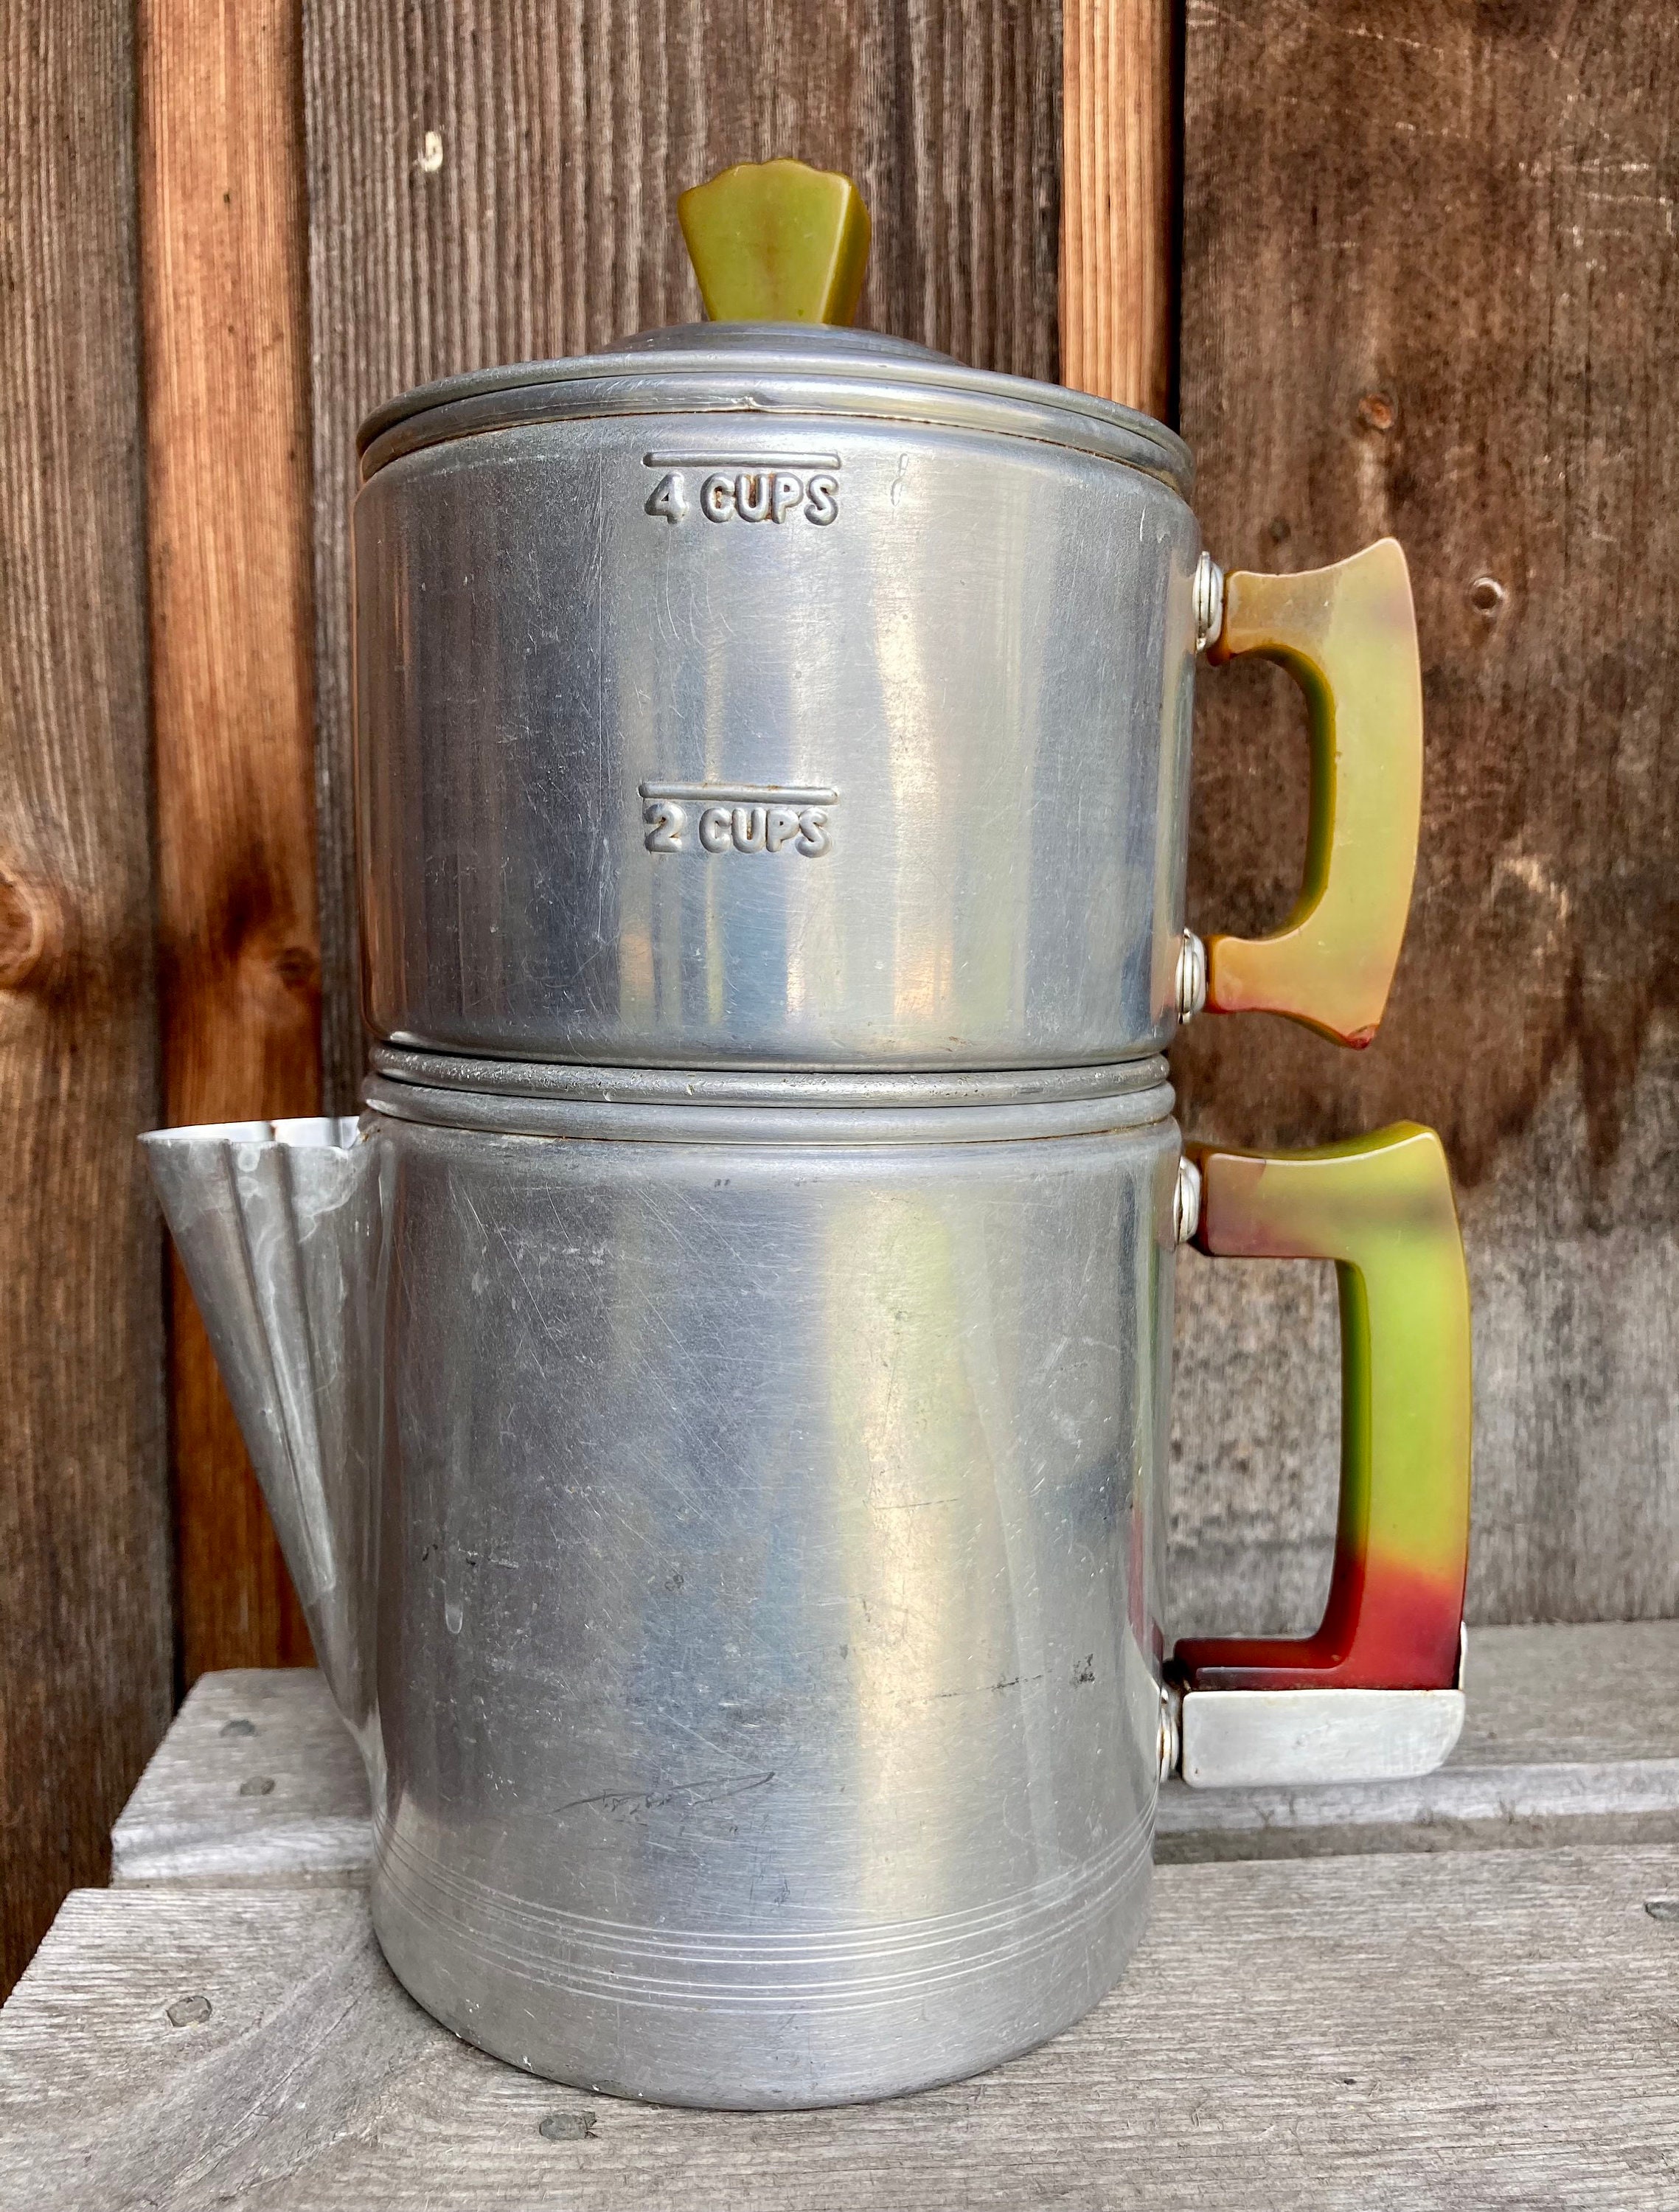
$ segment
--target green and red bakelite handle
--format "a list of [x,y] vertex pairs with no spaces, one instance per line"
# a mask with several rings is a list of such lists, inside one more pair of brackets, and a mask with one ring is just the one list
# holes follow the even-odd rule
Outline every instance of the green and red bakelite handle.
[[[1333,1260],[1339,1277],[1342,1371],[1341,1493],[1332,1583],[1322,1625],[1305,1638],[1191,1638],[1177,1644],[1173,1670],[1188,1689],[1448,1688],[1457,1683],[1469,1534],[1471,1395],[1469,1292],[1463,1246],[1444,1150],[1433,1131],[1402,1123],[1372,1135],[1312,1151],[1268,1154],[1191,1145],[1202,1179],[1197,1244],[1213,1255]],[[1420,659],[1408,576],[1402,549],[1390,538],[1332,568],[1294,575],[1232,574],[1226,580],[1223,623],[1208,659],[1256,653],[1287,666],[1307,696],[1312,746],[1311,825],[1305,881],[1294,910],[1278,933],[1256,941],[1214,936],[1207,947],[1210,1010],[1281,1012],[1345,1045],[1368,1045],[1381,1022],[1408,916],[1420,825],[1422,739]]]
[[1445,1688],[1457,1683],[1469,1532],[1471,1391],[1468,1285],[1462,1243],[1443,1148],[1436,1133],[1414,1124],[1398,1124],[1374,1135],[1313,1151],[1270,1155],[1192,1146],[1203,1177],[1197,1243],[1213,1255],[1333,1260],[1339,1277],[1342,1374],[1341,1467],[1339,1519],[1331,1588],[1321,1626],[1306,1638],[1193,1638],[1177,1644],[1175,1667],[1189,1688]]

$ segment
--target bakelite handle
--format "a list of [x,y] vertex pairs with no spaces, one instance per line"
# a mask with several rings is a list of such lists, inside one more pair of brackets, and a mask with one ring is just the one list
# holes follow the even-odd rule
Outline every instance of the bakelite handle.
[[1214,935],[1208,943],[1208,1008],[1221,1012],[1267,1011],[1288,1016],[1347,1046],[1369,1044],[1381,1020],[1405,931],[1415,865],[1420,812],[1422,731],[1420,666],[1413,600],[1404,554],[1396,539],[1385,538],[1335,566],[1289,575],[1239,572],[1225,578],[1222,629],[1207,652],[1211,663],[1253,653],[1287,667],[1308,698],[1312,754],[1311,828],[1302,893],[1281,931],[1259,940]]
[[1371,1136],[1314,1151],[1271,1155],[1192,1146],[1203,1177],[1196,1243],[1212,1255],[1317,1258],[1338,1263],[1342,1375],[1342,1439],[1339,1521],[1331,1587],[1322,1626],[1308,1638],[1189,1638],[1177,1644],[1173,1669],[1190,1689],[1446,1688],[1457,1682],[1469,1536],[1471,1390],[1469,1291],[1462,1241],[1443,1146],[1433,1130],[1402,1122]]
[[739,163],[678,197],[678,214],[708,315],[717,322],[769,320],[846,325],[857,310],[872,234],[869,218],[860,192],[849,178],[783,158],[762,164]]

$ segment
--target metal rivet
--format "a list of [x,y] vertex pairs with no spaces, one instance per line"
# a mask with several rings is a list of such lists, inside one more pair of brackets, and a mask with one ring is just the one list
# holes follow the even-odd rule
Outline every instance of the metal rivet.
[[1195,650],[1199,653],[1218,639],[1223,623],[1224,582],[1223,571],[1205,550],[1200,554],[1193,580],[1192,599],[1195,635]]
[[199,1993],[178,1999],[167,2008],[167,2017],[171,2024],[177,2027],[202,2024],[211,2017],[212,2007],[208,1998]]
[[1158,1746],[1159,1778],[1163,1782],[1171,1778],[1177,1769],[1181,1756],[1181,1693],[1174,1686],[1163,1682],[1160,1686],[1160,1710]]
[[1395,402],[1389,395],[1379,391],[1372,391],[1363,395],[1358,404],[1357,412],[1359,422],[1363,428],[1384,434],[1391,431],[1396,424],[1397,411]]
[[249,1738],[256,1733],[255,1724],[246,1718],[233,1718],[225,1723],[218,1732],[222,1739]]
[[267,1776],[252,1776],[240,1784],[239,1790],[240,1796],[252,1797],[265,1796],[273,1792],[276,1785],[273,1778]]
[[1181,942],[1175,972],[1175,997],[1179,1024],[1187,1023],[1205,1007],[1208,988],[1208,963],[1205,945],[1194,932],[1186,930]]
[[595,2137],[598,2117],[593,2110],[578,2112],[553,2112],[540,2122],[538,2130],[541,2136],[551,2142],[581,2140]]
[[1491,574],[1481,574],[1470,582],[1468,594],[1471,605],[1482,614],[1495,615],[1504,604],[1506,595],[1505,586]]
[[1187,1157],[1180,1158],[1176,1185],[1174,1224],[1177,1244],[1183,1245],[1192,1239],[1199,1224],[1202,1193],[1202,1176],[1197,1164]]
[[1645,1910],[1650,1917],[1659,1921],[1679,1923],[1679,1896],[1654,1898],[1646,1900]]

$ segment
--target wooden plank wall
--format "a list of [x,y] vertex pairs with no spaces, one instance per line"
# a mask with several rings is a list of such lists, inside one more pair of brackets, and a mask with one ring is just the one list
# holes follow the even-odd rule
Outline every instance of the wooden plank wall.
[[103,1879],[109,1826],[172,1711],[170,1564],[163,1416],[161,1244],[134,1139],[156,1119],[158,1086],[154,967],[131,10],[112,0],[48,0],[0,11],[0,347],[6,366],[6,428],[0,444],[0,1993],[16,1978],[68,1887]]
[[[1423,640],[1428,749],[1421,859],[1412,924],[1384,1034],[1366,1055],[1340,1054],[1276,1021],[1197,1024],[1177,1060],[1192,1126],[1248,1142],[1316,1140],[1408,1115],[1442,1129],[1459,1178],[1475,1308],[1478,1421],[1471,1607],[1479,1619],[1630,1617],[1679,1613],[1679,451],[1671,405],[1679,365],[1678,15],[1662,1],[1467,9],[1446,0],[1189,0],[1181,367],[1183,428],[1199,453],[1204,530],[1226,564],[1291,569],[1335,558],[1390,529],[1409,549]],[[1199,1264],[1185,1269],[1177,1550],[1184,1609],[1196,1618],[1305,1619],[1327,1565],[1334,1447],[1332,1288],[1305,1270]],[[1304,842],[1302,715],[1286,678],[1262,666],[1214,674],[1201,688],[1190,908],[1201,926],[1259,927],[1286,911]]]

